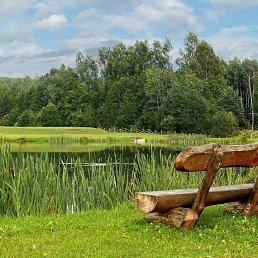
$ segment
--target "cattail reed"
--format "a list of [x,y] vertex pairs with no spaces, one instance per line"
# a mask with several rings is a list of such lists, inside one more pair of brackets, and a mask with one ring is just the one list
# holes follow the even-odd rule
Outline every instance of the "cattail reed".
[[[154,154],[146,155],[136,153],[134,163],[127,165],[118,162],[110,158],[106,160],[105,166],[94,166],[84,167],[80,158],[74,159],[67,163],[61,162],[54,157],[50,157],[47,153],[36,155],[21,153],[15,156],[11,154],[9,146],[1,146],[0,151],[0,216],[13,216],[17,217],[31,215],[37,215],[53,213],[71,213],[83,211],[91,209],[109,209],[121,203],[132,202],[135,191],[143,191],[198,187],[203,176],[203,172],[193,173],[183,173],[176,171],[173,166],[174,156],[164,156],[161,154],[156,158]],[[246,181],[246,178],[258,173],[244,169],[236,168],[231,168],[227,170],[222,170],[215,180],[215,184],[219,185],[241,183]]]

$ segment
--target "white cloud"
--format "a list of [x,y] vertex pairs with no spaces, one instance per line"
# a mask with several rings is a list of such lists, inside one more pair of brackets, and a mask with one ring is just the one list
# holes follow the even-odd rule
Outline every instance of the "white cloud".
[[145,31],[154,33],[155,26],[159,27],[160,33],[172,35],[177,34],[183,34],[189,30],[199,31],[202,26],[202,22],[201,18],[196,15],[191,7],[177,0],[173,0],[169,1],[165,0],[156,1],[152,0],[148,0],[141,4],[136,6],[135,7],[132,12],[129,12],[121,15],[116,24],[112,23],[112,16],[110,20],[113,26],[118,26],[123,27],[130,30],[132,33],[139,32],[139,35],[142,35]]
[[249,57],[252,59],[258,59],[258,51],[257,47],[258,43],[258,37],[250,36],[249,37],[248,33],[251,28],[243,26],[239,27],[231,28],[224,28],[218,33],[207,39],[211,44],[216,52],[219,56],[223,56],[227,60],[233,59],[236,55],[239,59],[243,59]]
[[57,28],[67,23],[67,17],[66,19],[65,15],[61,14],[62,15],[52,15],[47,18],[41,20],[36,23],[36,27],[47,29],[50,28]]
[[[147,39],[157,37],[163,38],[166,36],[183,35],[190,30],[196,32],[200,31],[202,28],[202,18],[195,14],[194,10],[188,5],[178,0],[159,0],[161,1],[152,0],[139,1],[134,0],[129,9],[127,5],[129,3],[121,0],[119,12],[112,5],[107,12],[97,6],[102,1],[97,1],[94,5],[92,0],[80,0],[86,4],[91,4],[91,7],[82,11],[74,20],[74,25],[82,28],[82,33],[72,40],[68,40],[70,44],[75,43],[79,44],[81,42],[85,46],[93,47],[92,46],[96,41],[102,41],[103,38],[110,40],[111,39],[119,40],[118,36],[124,41],[130,38],[135,40],[140,38]],[[116,0],[110,0],[113,4],[117,2]],[[120,31],[119,36],[116,34],[116,30]]]
[[246,1],[242,0],[205,0],[213,4],[224,7],[237,8],[241,9],[250,8],[256,6],[258,6],[258,0],[250,0]]
[[9,18],[10,14],[14,15],[18,13],[23,13],[30,7],[33,2],[33,0],[18,0],[20,1],[14,0],[1,0],[0,16],[0,20],[7,18]]
[[36,18],[40,18],[45,17],[50,15],[50,14],[63,12],[66,8],[68,8],[76,6],[79,4],[78,0],[40,0],[42,1],[38,1],[33,5],[30,7],[35,11],[34,16]]
[[8,44],[8,43],[16,40],[17,38],[16,30],[15,32],[8,31],[4,31],[0,30],[0,38],[1,44]]
[[0,48],[0,76],[21,76],[28,75],[32,76],[45,74],[45,73],[49,72],[51,68],[59,68],[62,63],[69,66],[74,66],[75,62],[76,50],[69,48],[61,48],[49,50],[47,51],[33,44],[23,45],[19,45],[17,43],[12,45],[14,50],[13,53],[10,48],[8,51],[6,49],[3,54]]
[[232,10],[242,9],[246,9],[253,8],[257,6],[258,6],[258,0],[250,0],[246,1],[242,0],[202,0],[211,4],[212,4],[212,7],[210,9],[206,9],[205,11],[206,15],[206,18],[208,21],[217,20],[228,12]]
[[93,7],[99,6],[103,6],[108,7],[117,8],[115,7],[121,8],[121,6],[124,6],[131,5],[131,6],[140,2],[140,0],[132,0],[128,1],[118,0],[104,0],[106,1],[100,0],[79,0],[79,2],[86,5],[87,6],[91,6],[89,7],[95,6]]

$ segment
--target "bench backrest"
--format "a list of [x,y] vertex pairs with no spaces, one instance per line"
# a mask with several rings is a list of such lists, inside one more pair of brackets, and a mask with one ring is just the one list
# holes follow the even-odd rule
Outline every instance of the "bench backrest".
[[253,167],[258,165],[258,143],[254,143],[252,144],[242,145],[222,146],[218,144],[209,144],[195,147],[183,150],[177,157],[174,164],[176,169],[180,171],[185,171],[189,172],[194,171],[201,171],[206,170],[210,163],[213,156],[215,150],[219,150],[222,154],[219,166],[222,167]]

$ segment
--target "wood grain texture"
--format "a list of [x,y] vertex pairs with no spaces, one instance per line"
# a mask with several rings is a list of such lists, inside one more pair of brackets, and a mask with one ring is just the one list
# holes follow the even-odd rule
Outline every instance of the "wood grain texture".
[[171,225],[177,228],[181,227],[190,228],[194,226],[206,206],[231,202],[226,207],[226,211],[238,210],[245,215],[252,214],[258,215],[258,176],[254,184],[246,184],[230,186],[211,187],[218,171],[222,167],[253,167],[258,165],[258,143],[252,143],[254,144],[240,145],[222,146],[218,144],[211,144],[199,146],[184,150],[178,155],[175,161],[175,168],[180,171],[206,171],[199,189],[188,189],[161,191],[145,192],[140,192],[135,195],[135,201],[139,210],[148,214],[149,220],[154,221],[161,221]]
[[157,221],[166,223],[176,228],[180,228],[182,226],[186,228],[191,228],[198,219],[197,215],[193,213],[192,209],[180,207],[171,210],[165,214],[156,212],[148,214],[148,220],[152,222],[153,221]]
[[[222,152],[220,147],[219,146],[215,146],[214,151],[211,158],[207,168],[201,184],[199,188],[196,196],[192,206],[193,213],[200,217],[200,216],[204,209],[206,200],[208,193],[217,173],[220,168],[221,162],[221,160],[223,156],[223,152]],[[189,225],[190,228],[193,225]],[[195,221],[192,222],[195,223]]]
[[258,201],[258,177],[257,175],[256,181],[247,201],[245,205],[245,209],[244,209],[243,213],[247,215],[252,214]]
[[202,171],[207,170],[213,155],[215,149],[220,149],[223,153],[221,161],[220,167],[253,167],[258,165],[258,152],[257,154],[258,147],[258,143],[252,143],[254,144],[240,145],[222,146],[218,144],[209,144],[195,147],[183,150],[177,157],[174,164],[176,169],[180,171],[189,171],[187,172],[196,171]]
[[248,214],[246,214],[245,210],[246,206],[246,203],[238,201],[236,202],[231,202],[226,204],[224,210],[225,212],[230,213],[234,211],[237,211],[245,215],[255,215],[258,216],[258,204],[257,202],[255,206],[254,206],[252,210],[249,210]]
[[[157,212],[165,213],[172,209],[179,207],[183,207],[190,208],[195,200],[198,189],[180,189],[178,190],[152,191],[146,192],[142,192],[136,193],[135,198],[135,202],[139,210],[144,213]],[[240,201],[246,201],[248,198],[255,184],[241,184],[243,185],[211,187],[205,202],[205,206],[209,206],[229,202]]]

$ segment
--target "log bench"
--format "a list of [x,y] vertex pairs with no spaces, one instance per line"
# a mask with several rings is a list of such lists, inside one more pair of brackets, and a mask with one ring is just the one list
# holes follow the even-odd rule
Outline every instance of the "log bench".
[[225,167],[254,167],[258,165],[258,142],[253,144],[241,145],[222,146],[218,144],[209,144],[195,147],[183,150],[176,158],[174,165],[177,170],[183,172],[189,172],[206,171],[200,185],[199,189],[185,189],[160,191],[140,192],[135,194],[135,201],[138,208],[142,213],[147,213],[150,221],[159,221],[167,223],[177,228],[181,227],[190,228],[198,221],[205,206],[226,203],[225,211],[229,212],[236,209],[240,211],[243,215],[258,215],[258,176],[253,184],[245,184],[228,186],[212,187],[211,186],[219,169]]

